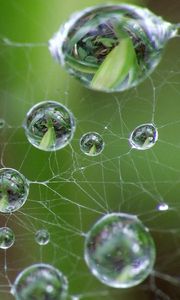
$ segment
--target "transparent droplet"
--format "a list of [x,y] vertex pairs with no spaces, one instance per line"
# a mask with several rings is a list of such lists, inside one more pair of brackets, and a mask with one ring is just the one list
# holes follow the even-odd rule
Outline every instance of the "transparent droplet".
[[1,118],[0,119],[0,129],[3,129],[5,125],[5,120]]
[[29,185],[27,179],[21,173],[14,169],[8,168],[3,168],[1,169],[0,170],[0,212],[5,213],[10,213],[15,211],[21,208],[24,203],[26,202],[29,192]]
[[50,239],[50,235],[48,231],[44,229],[41,229],[37,231],[35,235],[35,239],[38,244],[41,245],[47,245],[49,243]]
[[145,150],[150,148],[153,147],[158,139],[158,133],[157,129],[154,125],[149,123],[150,124],[143,124],[139,126],[134,129],[130,136],[129,141],[132,147],[139,150]]
[[94,132],[88,132],[83,135],[80,140],[80,148],[83,153],[89,156],[96,156],[100,154],[103,151],[104,147],[104,143],[103,139],[98,133]]
[[132,5],[123,4],[117,5],[104,5],[88,8],[78,13],[72,15],[68,22],[66,22],[49,42],[49,48],[52,56],[60,62],[66,68],[69,73],[78,79],[86,86],[92,89],[108,92],[122,91],[134,87],[144,80],[155,68],[158,64],[161,58],[163,49],[168,40],[177,35],[177,26],[164,21],[162,18],[157,16],[147,9]]
[[14,233],[10,228],[6,227],[2,227],[1,229],[0,227],[0,248],[3,249],[7,249],[11,247],[14,243],[15,241],[15,237]]
[[105,216],[98,221],[87,234],[85,244],[85,260],[92,273],[103,283],[109,286],[119,288],[126,288],[138,285],[152,272],[156,255],[154,242],[148,230],[137,217],[128,214],[118,213],[113,213]]
[[160,211],[166,211],[170,208],[169,207],[167,203],[160,203],[159,205],[158,203],[157,209]]
[[36,264],[28,267],[18,275],[13,286],[12,290],[12,294],[15,296],[16,300],[42,300],[46,299],[51,300],[63,300],[67,299],[68,283],[66,277],[58,270],[51,265],[43,264]]
[[74,135],[75,127],[75,122],[73,114],[63,105],[57,102],[53,101],[45,101],[37,104],[31,108],[27,114],[24,124],[25,132],[28,139],[31,144],[37,148],[46,151],[55,151],[64,147],[69,144]]

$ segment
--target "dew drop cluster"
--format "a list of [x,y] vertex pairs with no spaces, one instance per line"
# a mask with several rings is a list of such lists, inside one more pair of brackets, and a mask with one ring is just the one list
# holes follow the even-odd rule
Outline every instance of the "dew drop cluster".
[[[177,35],[177,27],[157,16],[147,9],[127,4],[118,4],[116,5],[104,5],[88,8],[72,16],[49,41],[49,48],[53,56],[64,66],[68,73],[72,75],[88,88],[105,92],[117,92],[127,90],[138,85],[143,81],[153,72],[160,61],[164,47],[170,38]],[[119,212],[115,213],[108,213],[97,221],[85,236],[84,257],[89,270],[101,283],[114,288],[128,288],[138,285],[152,273],[156,257],[156,249],[154,240],[149,231],[136,215]],[[33,105],[26,114],[23,126],[26,137],[31,145],[40,150],[50,152],[59,150],[70,144],[75,134],[76,124],[74,115],[67,107],[60,103],[52,100],[47,100]],[[68,296],[68,281],[65,275],[51,265],[38,263],[25,268],[16,278],[11,291],[16,300],[66,300]],[[29,181],[17,170],[10,168],[1,168],[0,173],[0,212],[10,214],[20,209],[26,202],[29,192]],[[158,131],[155,125],[151,123],[146,123],[137,126],[132,132],[128,140],[131,147],[140,150],[146,150],[152,148],[158,140]],[[103,152],[105,145],[103,137],[98,132],[90,131],[81,136],[79,144],[81,152],[90,157],[97,156]],[[9,249],[15,242],[15,235],[12,229],[8,227],[0,227],[0,249]],[[50,233],[45,229],[39,229],[35,234],[35,242],[42,247],[50,242]],[[163,211],[168,210],[168,204],[160,203],[156,209]],[[5,121],[0,118],[0,129],[4,129]],[[75,296],[71,299],[79,298]]]

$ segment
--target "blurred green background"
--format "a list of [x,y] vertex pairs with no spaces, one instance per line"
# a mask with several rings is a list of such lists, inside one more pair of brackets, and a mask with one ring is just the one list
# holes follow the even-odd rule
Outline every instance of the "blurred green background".
[[[16,236],[16,245],[5,254],[0,251],[0,299],[7,300],[13,299],[6,286],[8,278],[12,282],[18,273],[26,266],[41,261],[52,264],[63,271],[69,279],[71,295],[79,295],[86,300],[115,299],[131,300],[138,299],[180,299],[180,288],[171,279],[180,277],[179,229],[180,219],[179,209],[180,179],[180,72],[180,44],[178,38],[171,40],[166,47],[161,63],[151,77],[152,81],[148,79],[137,88],[118,94],[104,94],[85,89],[79,82],[69,77],[63,68],[54,61],[49,52],[47,42],[72,13],[92,5],[104,3],[106,1],[88,0],[84,1],[80,0],[0,0],[0,117],[6,120],[6,126],[0,133],[1,164],[19,170],[31,181],[44,183],[31,184],[29,198],[22,210],[9,217],[0,215],[0,225],[8,224],[14,229]],[[101,215],[113,211],[119,211],[136,214],[151,231],[157,245],[157,258],[155,270],[171,277],[159,278],[153,276],[136,288],[125,290],[112,289],[102,285],[89,272],[83,260],[84,234]],[[76,134],[71,146],[52,154],[44,153],[34,148],[28,144],[21,126],[26,113],[34,104],[47,99],[56,100],[66,105],[75,114],[77,125]],[[155,109],[154,120],[159,132],[159,142],[149,151],[130,151],[128,140],[129,134],[137,125],[152,121],[153,99],[155,99]],[[138,1],[127,1],[143,5],[170,22],[180,22],[180,0]],[[79,150],[79,140],[82,134],[90,130],[99,132],[104,138],[106,146],[102,155],[96,158],[86,158]],[[51,243],[43,248],[37,245],[34,240],[34,233],[40,228],[47,228],[51,235]],[[159,202],[167,202],[170,208],[168,212],[159,212],[156,208]],[[12,45],[7,39],[18,43]],[[7,261],[7,273],[4,271]],[[122,2],[113,0],[114,4]]]

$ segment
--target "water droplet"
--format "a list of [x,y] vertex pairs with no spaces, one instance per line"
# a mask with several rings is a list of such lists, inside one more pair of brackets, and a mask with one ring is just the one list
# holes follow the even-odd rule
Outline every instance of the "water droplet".
[[129,141],[132,147],[139,150],[146,150],[154,146],[156,142],[158,139],[158,133],[157,129],[154,125],[149,123],[150,124],[143,124],[135,128],[131,134]]
[[104,142],[102,138],[98,133],[94,132],[88,132],[83,135],[80,140],[80,148],[83,153],[89,156],[96,156],[100,154],[103,151],[104,147]]
[[152,272],[155,260],[155,247],[154,242],[148,230],[147,229],[138,218],[132,215],[120,213],[113,213],[105,216],[98,221],[92,228],[87,235],[85,243],[85,260],[92,273],[103,283],[109,286],[119,288],[126,288],[138,285],[140,283]]
[[26,202],[29,192],[29,185],[25,177],[20,173],[17,170],[9,168],[3,168],[1,169],[0,170],[0,212],[5,213],[10,213],[15,211],[21,208],[24,203]]
[[3,129],[5,125],[5,120],[1,118],[0,119],[0,129]]
[[64,300],[67,298],[68,284],[66,277],[58,270],[52,266],[45,264],[36,264],[28,267],[18,275],[13,286],[12,291],[13,294],[17,300],[38,300],[42,299],[55,300]]
[[86,86],[92,89],[108,92],[122,91],[134,87],[144,80],[155,68],[158,64],[161,58],[163,49],[168,40],[177,35],[177,26],[164,21],[162,18],[157,16],[147,9],[133,5],[123,4],[117,5],[104,5],[88,8],[78,13],[72,15],[68,22],[66,22],[49,42],[49,48],[52,56],[60,62],[66,68],[69,73],[78,79]]
[[169,208],[168,204],[164,203],[160,203],[159,205],[158,203],[157,209],[160,211],[165,211],[169,209]]
[[1,229],[0,227],[0,248],[3,249],[7,249],[11,247],[14,243],[15,241],[15,237],[14,233],[10,228],[6,227],[2,227]]
[[37,231],[35,235],[35,239],[38,244],[41,245],[47,245],[49,243],[50,239],[50,235],[48,231],[44,229],[41,229]]
[[37,148],[46,151],[55,151],[60,149],[64,147],[69,144],[73,137],[75,129],[75,122],[74,117],[70,111],[63,105],[57,102],[53,101],[45,101],[37,104],[31,108],[27,114],[24,124],[25,132],[28,139],[31,144]]

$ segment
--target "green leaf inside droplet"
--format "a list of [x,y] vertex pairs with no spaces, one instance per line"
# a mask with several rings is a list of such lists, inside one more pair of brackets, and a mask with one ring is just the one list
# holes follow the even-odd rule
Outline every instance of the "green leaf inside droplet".
[[6,208],[8,205],[9,204],[8,197],[7,193],[3,193],[1,198],[0,201],[0,209],[1,211],[5,209],[6,209]]
[[47,151],[55,145],[56,139],[55,131],[53,126],[49,126],[47,131],[44,135],[39,146],[40,146],[41,149]]
[[89,154],[91,155],[95,155],[97,151],[95,143],[90,149]]
[[130,70],[134,68],[134,66],[138,66],[137,65],[136,63],[135,65],[136,55],[131,38],[126,37],[121,40],[118,46],[115,47],[107,56],[95,74],[91,82],[90,86],[94,89],[100,90],[103,89],[108,89],[113,88],[122,83],[123,81],[127,76]]

